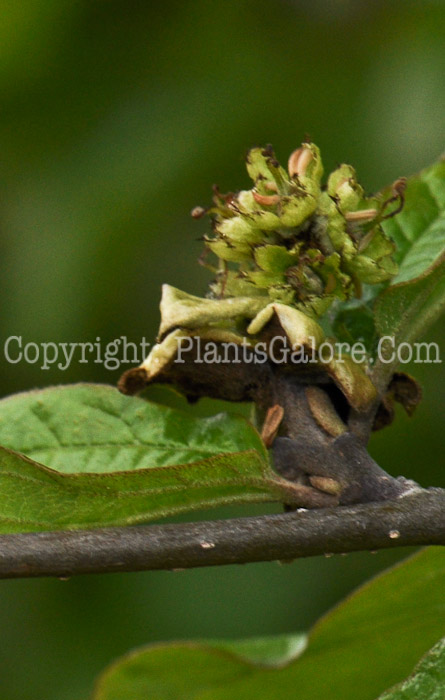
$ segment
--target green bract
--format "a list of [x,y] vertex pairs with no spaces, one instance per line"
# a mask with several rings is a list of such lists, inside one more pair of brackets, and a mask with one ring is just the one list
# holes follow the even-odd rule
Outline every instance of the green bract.
[[[325,189],[321,185],[323,168],[318,147],[311,143],[305,143],[290,155],[287,172],[280,166],[271,147],[251,149],[247,157],[247,170],[254,183],[252,189],[226,195],[215,192],[213,206],[206,211],[212,218],[213,234],[205,237],[206,248],[217,256],[216,278],[210,288],[210,296],[214,298],[257,297],[289,305],[314,318],[323,315],[336,299],[345,300],[361,294],[361,284],[376,284],[388,280],[397,273],[397,266],[392,257],[395,247],[380,225],[383,215],[384,201],[380,198],[366,198],[351,165],[342,165],[329,175]],[[195,215],[201,216],[205,210],[197,209]]]
[[[312,365],[314,370],[323,374],[327,382],[330,377],[342,392],[352,407],[358,410],[365,410],[376,398],[375,388],[363,365],[355,363],[348,355],[336,359],[334,347],[332,357],[326,359],[318,354],[323,344],[329,347],[329,341],[320,325],[315,320],[299,310],[285,304],[269,302],[268,298],[237,297],[217,300],[195,297],[168,285],[163,285],[161,304],[161,323],[159,333],[159,341],[139,368],[127,371],[120,380],[120,389],[125,393],[131,394],[141,390],[146,383],[175,381],[173,367],[182,367],[183,358],[178,366],[178,349],[186,338],[208,342],[215,347],[224,344],[239,346],[255,351],[261,346],[273,360],[273,346],[268,346],[269,324],[276,323],[276,329],[294,352],[313,356]],[[293,368],[306,367],[306,363],[297,361]],[[206,371],[210,377],[214,367],[209,363]],[[186,361],[195,361],[191,357]]]

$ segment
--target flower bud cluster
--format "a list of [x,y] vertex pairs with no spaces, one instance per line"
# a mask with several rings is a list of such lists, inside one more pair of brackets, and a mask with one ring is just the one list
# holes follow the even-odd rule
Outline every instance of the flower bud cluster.
[[212,298],[263,297],[268,301],[289,305],[314,318],[322,316],[336,299],[344,300],[361,295],[362,284],[382,283],[397,273],[397,266],[393,258],[394,244],[385,234],[380,224],[383,216],[383,201],[377,197],[367,198],[357,181],[355,171],[351,166],[343,164],[330,174],[325,187],[321,185],[323,170],[319,149],[312,143],[303,143],[289,158],[287,171],[279,164],[271,147],[251,149],[247,157],[247,171],[253,182],[252,189],[224,195],[215,188],[213,206],[207,210],[196,206],[192,215],[198,219],[206,213],[212,218],[213,233],[205,237],[206,248],[217,256],[218,264],[211,267],[216,276],[210,288]]

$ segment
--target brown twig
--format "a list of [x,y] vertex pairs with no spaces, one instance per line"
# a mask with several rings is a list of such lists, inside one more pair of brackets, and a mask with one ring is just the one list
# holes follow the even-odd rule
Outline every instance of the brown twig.
[[314,511],[299,511],[275,515],[193,523],[111,528],[106,529],[0,535],[0,578],[12,578],[49,576],[63,578],[81,574],[121,572],[163,569],[172,570],[187,568],[276,560],[286,560],[317,555],[418,545],[445,545],[445,489],[432,488],[427,490],[420,489],[397,500],[331,508]]

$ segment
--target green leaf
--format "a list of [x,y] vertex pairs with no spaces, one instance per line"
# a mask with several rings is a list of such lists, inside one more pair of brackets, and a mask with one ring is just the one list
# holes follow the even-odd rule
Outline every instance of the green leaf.
[[256,451],[223,454],[193,463],[109,473],[62,474],[4,448],[0,448],[0,478],[2,498],[0,509],[0,533],[96,527],[135,524],[173,514],[226,504],[279,500],[279,490],[272,477],[269,482],[267,469]]
[[240,648],[212,643],[183,643],[155,645],[138,650],[111,665],[98,680],[92,700],[144,700],[152,697],[158,700],[268,700],[285,697],[306,700],[346,700],[372,700],[390,686],[406,677],[419,657],[443,634],[444,618],[445,557],[443,548],[431,548],[421,552],[365,585],[320,621],[311,632],[306,650],[295,655],[293,661],[277,669],[264,669],[265,657],[254,658]]
[[443,638],[424,656],[414,670],[413,674],[405,681],[382,695],[379,700],[443,700],[445,693],[445,638]]
[[411,342],[423,334],[427,328],[441,313],[445,305],[445,288],[444,281],[445,259],[445,254],[419,278],[389,287],[376,303],[376,325],[381,336],[388,335],[394,336],[397,345],[403,341]]
[[[194,418],[176,410],[150,403],[138,398],[122,396],[115,388],[97,385],[74,385],[16,395],[0,402],[0,440],[5,446],[26,454],[30,459],[0,447],[0,478],[2,498],[0,504],[0,532],[91,527],[139,523],[167,515],[230,503],[260,502],[278,500],[292,501],[292,485],[279,477],[270,468],[266,451],[258,433],[243,417],[223,414],[209,418]],[[33,460],[45,461],[49,468]]]
[[[381,337],[388,335],[393,336],[395,347],[404,342],[412,342],[419,338],[438,317],[445,307],[445,161],[443,160],[408,180],[405,205],[401,213],[384,223],[385,230],[396,242],[398,249],[399,273],[392,282],[378,297],[375,304],[375,320],[377,331]],[[377,361],[374,374],[382,388],[398,363],[397,357],[390,361],[392,353],[389,344],[386,353]]]
[[93,700],[144,700],[151,698],[158,700],[187,700],[192,699],[212,700],[213,694],[219,688],[227,686],[227,693],[218,697],[236,698],[231,692],[232,684],[238,680],[257,672],[257,668],[279,668],[297,657],[304,650],[305,635],[281,635],[276,637],[247,639],[239,641],[192,642],[179,645],[171,644],[164,644],[130,653],[109,670],[99,682]]
[[207,418],[197,418],[182,412],[137,398],[124,396],[112,386],[80,384],[17,394],[0,401],[0,445],[23,453],[30,458],[60,472],[70,473],[93,472],[97,473],[127,471],[195,462],[222,453],[255,450],[260,458],[267,462],[267,454],[260,436],[250,423],[242,416],[221,414]]

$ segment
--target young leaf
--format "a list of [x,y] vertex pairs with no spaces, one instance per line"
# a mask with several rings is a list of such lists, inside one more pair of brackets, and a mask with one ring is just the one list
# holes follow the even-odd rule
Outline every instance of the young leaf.
[[412,675],[405,681],[382,695],[378,700],[443,700],[445,693],[445,638],[443,638],[424,656],[414,670]]
[[[0,402],[0,442],[10,448],[26,453],[27,457],[0,447],[0,478],[2,497],[0,503],[0,533],[134,524],[177,513],[226,504],[283,500],[292,504],[296,487],[282,479],[270,468],[266,450],[256,430],[242,417],[223,414],[205,419],[191,417],[179,411],[121,395],[117,390],[106,386],[76,385],[16,395]],[[50,468],[33,460],[45,461]]]
[[278,697],[300,698],[306,700],[343,700],[348,697],[357,700],[372,700],[386,688],[406,676],[416,661],[443,633],[443,589],[445,585],[445,562],[443,549],[431,548],[416,555],[365,585],[319,622],[311,632],[306,650],[296,655],[291,663],[276,669],[265,668],[265,658],[255,659],[245,653],[249,643],[245,643],[244,650],[213,643],[185,643],[154,645],[134,652],[109,667],[98,680],[92,700],[144,700],[150,696],[159,700],[232,700],[267,700]]

